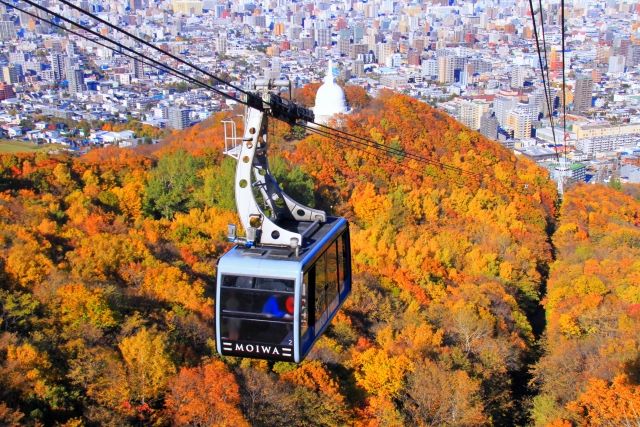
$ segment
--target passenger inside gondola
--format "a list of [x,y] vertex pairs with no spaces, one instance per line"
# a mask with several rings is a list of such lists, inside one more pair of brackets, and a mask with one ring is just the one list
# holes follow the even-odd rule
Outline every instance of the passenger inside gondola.
[[221,331],[224,338],[232,340],[251,341],[267,343],[277,343],[285,345],[291,345],[293,334],[293,317],[294,309],[293,280],[256,277],[225,275],[222,282],[222,311],[224,315],[221,320]]
[[293,308],[294,300],[292,295],[284,297],[274,294],[269,297],[265,303],[262,309],[262,313],[267,315],[267,316],[279,319],[283,318],[285,319],[289,319],[293,317]]

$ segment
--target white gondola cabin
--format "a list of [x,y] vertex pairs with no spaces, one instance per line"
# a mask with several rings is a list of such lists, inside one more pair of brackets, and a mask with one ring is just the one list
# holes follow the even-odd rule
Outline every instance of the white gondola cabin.
[[306,117],[312,121],[313,114],[304,108],[273,98],[262,106],[248,107],[246,112],[243,137],[236,137],[235,121],[225,120],[225,154],[237,160],[235,180],[235,198],[239,218],[246,234],[238,237],[235,224],[229,227],[229,240],[237,244],[218,261],[216,299],[216,343],[218,352],[223,355],[297,362],[301,362],[327,327],[351,291],[351,260],[348,222],[344,218],[330,217],[323,211],[302,205],[283,192],[269,168],[267,156],[267,113],[285,117]]
[[218,285],[216,299],[217,342],[218,352],[224,355],[249,357],[296,362],[302,361],[333,318],[351,290],[351,280],[349,234],[348,223],[342,218],[330,218],[308,237],[309,244],[301,247],[297,252],[291,248],[263,247],[246,248],[238,245],[222,257],[218,265]]

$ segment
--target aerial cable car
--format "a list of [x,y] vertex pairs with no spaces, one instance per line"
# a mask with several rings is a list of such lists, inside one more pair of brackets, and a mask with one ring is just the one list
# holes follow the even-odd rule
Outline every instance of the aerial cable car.
[[[237,138],[234,120],[225,120],[225,154],[237,160],[235,179],[235,199],[239,217],[246,236],[239,236],[235,225],[229,225],[228,239],[237,244],[219,259],[217,273],[216,306],[216,337],[217,351],[223,355],[295,362],[301,362],[328,326],[351,291],[351,267],[349,225],[344,218],[327,216],[325,212],[302,205],[283,192],[269,168],[267,156],[267,121],[269,115],[287,119],[292,123],[302,118],[313,122],[313,113],[277,96],[271,96],[265,89],[262,106],[251,105],[246,108],[244,123],[244,135]],[[286,84],[270,81],[255,83],[268,89]]]

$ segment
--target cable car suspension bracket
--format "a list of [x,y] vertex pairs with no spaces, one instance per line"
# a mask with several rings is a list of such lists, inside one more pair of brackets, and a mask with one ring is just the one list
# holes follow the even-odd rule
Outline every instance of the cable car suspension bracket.
[[[270,111],[271,94],[265,94],[262,108],[246,107],[244,122],[244,133],[242,138],[236,137],[235,124],[232,120],[225,120],[225,154],[237,159],[237,163],[234,186],[236,206],[241,223],[246,233],[246,237],[238,237],[235,225],[229,225],[228,240],[251,247],[257,245],[288,247],[297,250],[302,244],[307,231],[297,232],[286,229],[279,224],[283,221],[294,222],[312,222],[308,227],[317,228],[319,223],[326,222],[326,212],[305,206],[296,201],[283,191],[270,170],[268,160],[267,122]],[[264,209],[260,206],[253,188],[257,189],[264,203]],[[283,112],[279,109],[278,114]]]

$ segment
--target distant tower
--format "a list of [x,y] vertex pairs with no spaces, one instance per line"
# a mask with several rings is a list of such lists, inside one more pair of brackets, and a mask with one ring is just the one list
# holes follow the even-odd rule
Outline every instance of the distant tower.
[[53,52],[50,57],[51,66],[54,73],[54,80],[59,81],[64,80],[66,76],[66,68],[65,55],[57,52]]
[[145,75],[144,67],[144,63],[141,59],[134,58],[133,61],[133,65],[134,77],[138,79],[144,79]]
[[73,94],[85,91],[84,76],[84,72],[79,69],[67,69],[67,78],[68,82],[69,92]]
[[17,36],[16,30],[13,21],[7,20],[2,20],[0,23],[0,41],[5,41],[16,40]]
[[579,113],[585,112],[587,110],[591,107],[592,94],[593,86],[593,82],[590,76],[585,74],[577,75],[574,95],[573,108],[574,112]]
[[482,115],[481,120],[480,131],[484,136],[493,140],[498,140],[498,128],[499,124],[497,119],[494,113],[487,112]]
[[168,114],[168,122],[167,124],[169,128],[180,130],[187,128],[190,124],[190,117],[189,119],[190,110],[186,108],[182,108],[176,106],[169,109]]
[[329,60],[327,72],[322,85],[318,89],[315,100],[315,105],[313,109],[315,116],[315,121],[320,124],[327,124],[332,117],[337,114],[348,114],[350,111],[348,107],[343,89],[335,82],[333,74],[333,61]]

